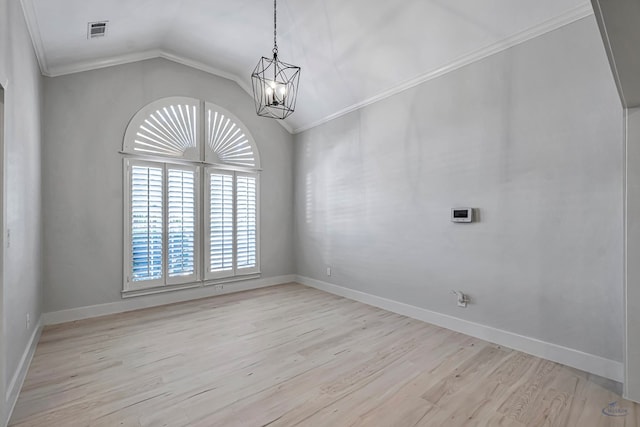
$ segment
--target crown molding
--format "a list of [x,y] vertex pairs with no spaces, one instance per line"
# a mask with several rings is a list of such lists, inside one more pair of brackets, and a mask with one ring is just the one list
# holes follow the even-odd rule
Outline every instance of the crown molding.
[[[205,64],[162,49],[154,49],[150,50],[115,56],[107,58],[79,62],[63,66],[53,67],[49,67],[46,71],[41,68],[42,74],[48,77],[57,77],[75,73],[88,71],[147,60],[157,58],[162,58],[174,62],[220,77],[230,80],[234,82],[253,98],[252,88],[244,81],[235,75],[218,69]],[[287,123],[281,120],[276,121],[282,126],[292,135],[294,129]]]
[[39,66],[42,74],[47,76],[48,66],[44,49],[44,46],[40,32],[36,12],[32,0],[21,0],[20,2],[28,29],[36,55]]
[[159,57],[193,68],[236,82],[240,87],[248,93],[252,93],[251,87],[234,74],[226,72],[198,61],[187,58],[173,52],[170,52],[166,50],[160,50]]
[[[592,4],[588,2],[553,18],[516,34],[463,56],[443,66],[420,75],[386,90],[363,101],[353,104],[314,122],[295,128],[282,120],[277,121],[290,133],[295,134],[303,132],[333,120],[426,82],[527,41],[545,34],[594,14]],[[252,89],[241,77],[163,49],[156,49],[115,56],[109,58],[79,62],[63,66],[52,67],[48,65],[35,11],[32,0],[20,0],[42,74],[49,77],[54,77],[150,59],[159,57],[197,69],[235,82],[247,93],[252,96]]]
[[156,58],[161,56],[161,50],[157,49],[143,51],[125,54],[110,57],[77,62],[65,65],[49,67],[43,74],[48,77],[57,77],[77,73],[94,70],[146,60]]
[[[253,98],[252,88],[246,82],[236,75],[218,69],[205,64],[162,49],[155,49],[115,56],[107,58],[77,62],[62,66],[56,66],[52,67],[48,64],[35,10],[32,0],[20,0],[21,5],[40,69],[42,75],[49,77],[54,77],[136,62],[156,58],[162,58],[230,80],[236,83],[248,94]],[[286,122],[278,119],[278,123],[282,126],[292,135],[294,129]]]
[[367,99],[349,106],[319,120],[293,130],[294,134],[300,133],[318,126],[377,102],[397,94],[421,84],[478,61],[522,43],[550,32],[584,18],[593,14],[592,4],[588,3],[570,10],[554,18],[504,39],[463,56],[441,67],[418,76]]

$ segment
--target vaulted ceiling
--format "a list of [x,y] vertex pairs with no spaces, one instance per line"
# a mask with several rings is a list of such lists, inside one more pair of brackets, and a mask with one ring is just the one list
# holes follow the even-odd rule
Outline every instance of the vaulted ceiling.
[[[585,0],[279,0],[278,5],[278,41],[281,60],[303,67],[296,112],[283,123],[289,130],[300,131],[481,58],[592,14],[590,2]],[[270,56],[273,40],[273,1],[268,0],[22,0],[25,12],[43,74],[55,76],[154,57],[165,57],[233,80],[250,92],[250,75],[260,56]],[[107,37],[87,39],[87,22],[109,20]]]

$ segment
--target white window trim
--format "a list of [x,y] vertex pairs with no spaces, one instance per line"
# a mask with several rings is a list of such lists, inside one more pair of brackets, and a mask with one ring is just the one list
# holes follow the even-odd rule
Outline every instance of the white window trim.
[[[216,286],[224,284],[232,284],[232,283],[255,279],[259,279],[262,275],[258,274],[239,275],[237,276],[213,280],[207,280],[175,285],[162,286],[129,291],[122,291],[122,298],[128,298],[140,296],[157,294],[181,290]],[[222,291],[223,287],[218,290]]]
[[[252,279],[260,277],[260,227],[261,223],[260,202],[260,153],[250,132],[236,116],[215,104],[187,97],[171,97],[157,100],[145,106],[134,115],[126,130],[122,152],[123,157],[124,241],[123,287],[122,294],[123,298],[219,284]],[[133,281],[132,276],[131,171],[132,165],[163,167],[163,235],[162,260],[163,266],[161,279]],[[168,167],[174,169],[195,170],[196,199],[195,215],[196,227],[194,239],[194,267],[195,271],[193,275],[170,278],[168,274]],[[140,126],[152,112],[174,104],[190,105],[196,107],[199,124],[196,130],[198,150],[186,150],[184,157],[165,156],[158,154],[136,152],[133,142]],[[233,270],[220,275],[208,273],[210,243],[209,221],[210,186],[208,170],[216,170],[233,176]],[[254,176],[256,181],[256,266],[249,268],[237,268],[237,183],[236,177],[240,175]],[[218,158],[213,152],[209,142],[210,137],[206,122],[206,116],[211,110],[221,113],[246,135],[245,142],[251,146],[254,162],[252,166],[230,163],[217,163],[225,157]]]

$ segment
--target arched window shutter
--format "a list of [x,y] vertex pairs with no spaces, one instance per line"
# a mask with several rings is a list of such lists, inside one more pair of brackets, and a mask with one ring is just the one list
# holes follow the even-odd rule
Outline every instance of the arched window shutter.
[[186,97],[171,97],[161,99],[150,104],[141,109],[132,119],[127,128],[125,135],[123,149],[124,153],[146,156],[156,156],[178,158],[189,160],[199,160],[201,156],[197,144],[200,139],[200,100]]
[[233,114],[222,108],[214,104],[206,102],[205,105],[205,139],[207,144],[205,148],[205,162],[215,164],[222,164],[231,165],[256,169],[260,169],[260,161],[258,151],[253,138],[249,132]]
[[[194,161],[200,161],[214,165],[224,165],[256,170],[260,170],[260,156],[252,135],[236,116],[220,106],[189,97],[170,97],[158,100],[144,107],[133,117],[126,130],[123,147],[123,153],[141,156],[175,158]],[[204,139],[200,134],[203,121],[204,123]],[[202,114],[201,105],[204,105],[204,114]]]

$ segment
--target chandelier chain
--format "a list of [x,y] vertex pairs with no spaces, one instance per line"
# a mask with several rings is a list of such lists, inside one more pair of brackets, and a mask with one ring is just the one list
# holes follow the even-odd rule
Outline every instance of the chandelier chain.
[[274,45],[273,52],[276,56],[278,52],[277,39],[277,0],[274,0]]

